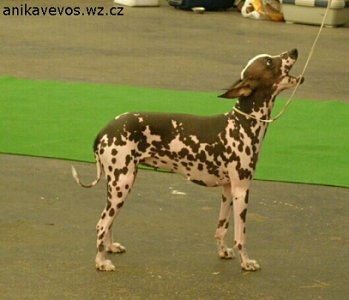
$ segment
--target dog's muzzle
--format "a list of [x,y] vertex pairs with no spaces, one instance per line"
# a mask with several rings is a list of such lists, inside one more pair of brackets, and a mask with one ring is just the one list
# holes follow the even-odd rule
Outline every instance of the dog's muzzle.
[[287,52],[285,52],[280,55],[281,57],[281,59],[283,59],[287,60],[289,58],[293,60],[296,60],[298,57],[298,51],[295,47],[295,49],[293,49]]
[[298,58],[298,50],[296,49],[292,49],[292,50],[288,52],[288,56],[293,59],[294,59],[294,60]]

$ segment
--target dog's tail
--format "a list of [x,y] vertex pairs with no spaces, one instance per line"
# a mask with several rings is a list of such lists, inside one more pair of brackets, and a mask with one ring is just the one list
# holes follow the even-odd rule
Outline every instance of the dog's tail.
[[101,164],[97,156],[96,155],[96,160],[97,178],[92,183],[88,184],[84,184],[81,182],[77,172],[74,166],[72,166],[72,175],[76,182],[76,183],[82,187],[87,188],[91,188],[95,186],[100,180],[102,176],[102,171]]

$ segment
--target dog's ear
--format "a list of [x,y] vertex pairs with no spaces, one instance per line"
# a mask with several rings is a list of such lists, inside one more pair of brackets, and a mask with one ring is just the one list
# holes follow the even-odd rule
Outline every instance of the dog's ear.
[[255,87],[255,85],[253,81],[249,79],[244,79],[242,80],[240,79],[230,88],[223,94],[217,97],[223,98],[227,98],[230,99],[234,98],[238,98],[242,96],[246,97],[251,95]]

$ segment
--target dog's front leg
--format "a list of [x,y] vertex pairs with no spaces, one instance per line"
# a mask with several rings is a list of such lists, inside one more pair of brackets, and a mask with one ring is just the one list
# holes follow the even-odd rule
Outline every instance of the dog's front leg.
[[240,256],[242,269],[249,271],[255,271],[261,268],[257,261],[249,258],[247,253],[246,246],[246,222],[248,199],[249,195],[248,190],[240,190],[235,191],[233,200],[234,212],[234,223],[235,239],[234,246],[238,251]]
[[230,217],[233,203],[232,202],[231,188],[230,184],[223,187],[222,197],[218,225],[216,230],[215,237],[217,241],[218,247],[218,254],[220,258],[225,259],[230,259],[235,257],[233,249],[226,246],[225,237],[228,230],[229,222]]

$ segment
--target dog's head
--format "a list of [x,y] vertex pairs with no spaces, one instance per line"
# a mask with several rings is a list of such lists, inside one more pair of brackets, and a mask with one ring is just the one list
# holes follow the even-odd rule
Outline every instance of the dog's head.
[[293,50],[274,56],[263,54],[257,56],[253,58],[247,63],[246,67],[242,70],[240,79],[225,93],[219,96],[223,98],[232,98],[247,97],[253,94],[257,90],[261,88],[264,92],[269,90],[271,94],[275,96],[283,90],[295,86],[299,80],[303,83],[304,79],[303,77],[294,77],[289,75],[290,70],[297,60],[298,54],[297,48]]

